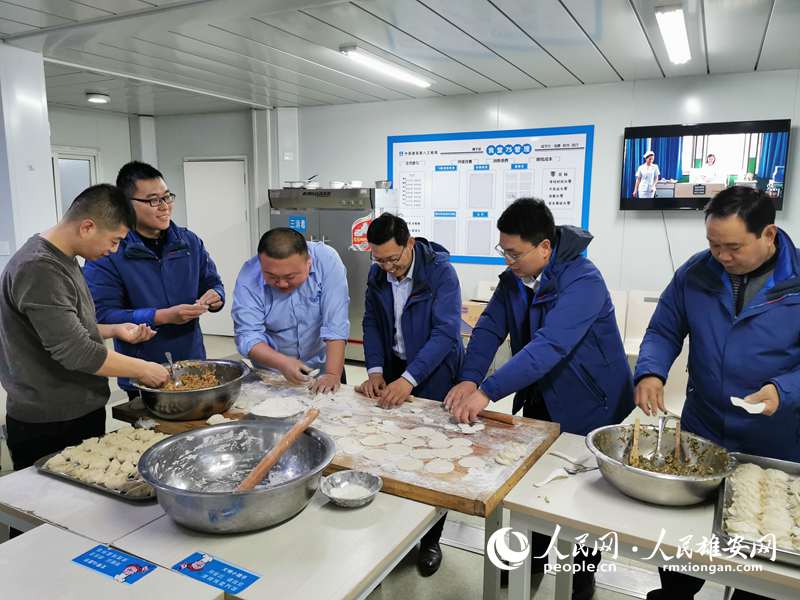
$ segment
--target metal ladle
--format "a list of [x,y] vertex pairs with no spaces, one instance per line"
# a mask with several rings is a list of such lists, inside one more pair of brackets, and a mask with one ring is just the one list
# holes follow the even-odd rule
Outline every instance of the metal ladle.
[[[650,455],[649,459],[653,465],[664,465],[667,459],[661,450],[661,444],[666,424],[668,420],[674,420],[679,424],[681,418],[674,415],[660,415],[658,422],[658,430],[655,451]],[[676,435],[680,435],[679,430],[676,426]]]

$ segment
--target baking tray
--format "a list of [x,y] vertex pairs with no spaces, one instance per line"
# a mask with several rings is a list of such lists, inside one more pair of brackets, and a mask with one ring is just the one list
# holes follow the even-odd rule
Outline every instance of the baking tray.
[[[728,477],[723,482],[715,507],[712,533],[717,536],[720,541],[720,548],[727,546],[732,537],[725,532],[723,525],[725,509],[731,502],[732,488],[728,484]],[[773,468],[783,471],[795,477],[800,477],[800,463],[793,462],[741,453],[732,452],[731,455],[738,464],[752,463],[765,469]],[[800,567],[800,553],[793,550],[776,547],[775,561]],[[742,540],[741,547],[749,554],[752,550],[752,543],[747,540]],[[768,551],[754,556],[769,560],[771,555]]]
[[155,490],[151,489],[151,494],[140,496],[130,496],[123,492],[118,491],[95,484],[82,481],[69,475],[49,470],[45,467],[45,463],[51,458],[61,452],[55,452],[41,458],[34,463],[38,472],[79,485],[83,487],[90,488],[125,501],[139,503],[150,502],[156,499]]

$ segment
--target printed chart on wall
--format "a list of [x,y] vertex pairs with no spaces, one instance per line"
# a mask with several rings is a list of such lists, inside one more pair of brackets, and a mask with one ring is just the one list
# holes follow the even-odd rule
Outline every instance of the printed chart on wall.
[[590,126],[395,136],[388,137],[388,174],[394,189],[392,206],[376,206],[376,213],[394,209],[407,221],[412,234],[438,242],[450,251],[453,262],[488,264],[502,264],[503,260],[493,250],[500,237],[494,224],[505,208],[517,198],[533,196],[544,200],[552,211],[557,225],[588,226],[589,195],[594,126]]

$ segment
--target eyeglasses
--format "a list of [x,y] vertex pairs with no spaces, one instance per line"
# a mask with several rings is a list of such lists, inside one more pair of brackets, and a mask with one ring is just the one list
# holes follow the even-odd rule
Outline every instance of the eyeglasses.
[[137,202],[148,203],[152,207],[158,207],[162,202],[166,205],[170,205],[174,202],[176,198],[176,194],[170,192],[161,197],[144,199],[132,197],[130,199]]
[[508,252],[504,250],[500,244],[497,244],[494,249],[501,256],[510,264],[514,264],[522,258],[535,250],[538,246],[538,244],[532,248],[520,254],[513,254]]
[[380,265],[394,265],[398,263],[401,259],[407,246],[404,246],[400,254],[396,257],[387,258],[381,259],[374,258],[374,256],[371,257],[372,263]]

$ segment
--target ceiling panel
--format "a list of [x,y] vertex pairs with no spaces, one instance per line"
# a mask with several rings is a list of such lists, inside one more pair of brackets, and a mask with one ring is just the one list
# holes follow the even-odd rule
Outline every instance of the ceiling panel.
[[4,35],[10,35],[35,30],[39,28],[33,26],[11,20],[3,17],[6,14],[0,9],[0,34]]
[[175,76],[185,77],[194,80],[194,87],[211,84],[220,89],[227,89],[229,95],[248,98],[265,97],[295,98],[298,103],[303,105],[318,104],[328,102],[317,97],[299,94],[294,91],[282,90],[274,86],[254,83],[249,80],[233,77],[229,73],[220,74],[201,67],[143,54],[132,50],[105,43],[93,45],[86,45],[84,50],[95,52],[114,59],[142,66],[149,69],[155,74],[159,74],[159,79],[173,80]]
[[602,2],[588,2],[584,0],[561,0],[564,6],[578,23],[590,40],[594,42],[605,57],[624,80],[663,78],[663,74],[632,8],[629,0],[602,0]]
[[[671,77],[707,74],[707,69],[702,10],[703,4],[698,1],[690,1],[682,3],[690,48],[691,58],[687,63],[676,65],[669,60],[663,40],[655,18],[655,8],[659,3],[664,4],[663,0],[630,0],[639,17],[661,66],[666,76]],[[674,4],[682,4],[678,2]]]
[[432,73],[432,78],[436,80],[435,89],[450,94],[442,84],[442,78],[462,88],[461,92],[456,93],[499,91],[501,87],[474,70],[452,59],[435,49],[391,26],[353,4],[343,3],[302,11],[352,37],[354,42],[367,44],[372,48],[378,48],[391,57],[403,59]]
[[754,70],[770,13],[771,3],[767,1],[743,0],[705,0],[705,15],[709,69],[711,73],[723,73],[744,72]]
[[336,98],[352,102],[378,100],[377,96],[363,94],[346,87],[310,75],[302,74],[290,68],[274,65],[249,55],[177,34],[166,36],[156,36],[156,39],[135,38],[133,41],[174,52],[179,56],[187,55],[206,60],[222,69],[240,70],[249,73],[254,77],[260,76],[275,81],[279,81]]
[[141,40],[134,39],[121,41],[115,44],[102,43],[99,45],[131,53],[135,56],[144,57],[153,61],[153,65],[164,64],[189,69],[186,74],[191,74],[191,70],[205,73],[214,80],[221,82],[229,81],[232,85],[258,91],[264,88],[278,92],[288,92],[316,102],[335,104],[353,101],[312,88],[308,88],[266,76],[260,73],[227,65],[186,52],[176,50]]
[[757,70],[790,69],[800,69],[800,36],[797,31],[800,27],[800,3],[796,0],[776,0],[772,16],[769,22]]
[[534,79],[494,53],[488,48],[416,0],[363,0],[354,3],[359,7],[392,26],[397,28],[482,75],[504,90],[528,89],[540,86]]
[[61,87],[66,87],[83,84],[101,84],[104,82],[109,82],[115,79],[111,76],[102,74],[92,73],[82,71],[65,75],[57,76],[50,76],[46,74],[46,85],[48,90],[55,89]]
[[527,0],[492,0],[492,3],[577,77],[583,83],[603,83],[621,80],[618,76],[560,3],[555,0],[540,0],[534,3]]
[[322,46],[312,41],[308,41],[284,31],[279,30],[256,18],[252,18],[224,24],[221,29],[236,32],[250,39],[255,39],[294,57],[303,57],[317,64],[371,83],[388,93],[394,94],[399,98],[416,98],[436,96],[435,92],[402,82],[355,63],[335,49]]
[[41,28],[67,24],[75,21],[70,19],[66,19],[55,15],[31,9],[26,7],[0,0],[0,14],[7,19],[34,27]]
[[229,88],[193,78],[177,74],[171,74],[167,77],[164,72],[154,72],[151,68],[101,55],[84,51],[68,48],[61,48],[53,57],[61,60],[84,65],[89,69],[93,68],[103,71],[110,71],[129,74],[138,77],[171,83],[175,85],[206,90],[211,93],[218,94],[262,106],[269,106],[268,97],[264,94],[237,95],[232,93]]
[[[99,8],[95,8],[79,2],[73,2],[69,0],[4,0],[1,5],[6,5],[11,4],[23,7],[43,13],[73,21],[85,20],[115,14],[114,11]],[[97,7],[102,6],[102,2],[96,2]],[[0,12],[4,9],[0,6]]]
[[249,20],[244,22],[226,23],[222,26],[185,26],[176,31],[196,40],[201,40],[262,59],[273,64],[292,69],[298,72],[327,80],[382,100],[408,99],[414,97],[407,93],[397,91],[380,82],[380,78],[370,79],[358,76],[355,72],[346,70],[353,65],[344,63],[345,57],[326,48],[314,47],[307,43],[296,40],[287,45],[274,32],[268,32],[264,24]]
[[486,0],[466,0],[455,3],[445,0],[419,0],[426,6],[464,31],[468,32],[493,52],[544,86],[573,85],[579,83],[576,78],[505,16]]
[[[341,44],[355,44],[372,54],[392,64],[397,65],[432,83],[430,90],[437,93],[446,95],[469,93],[470,89],[452,82],[439,72],[433,72],[429,69],[415,63],[404,60],[342,29],[327,23],[313,15],[298,11],[257,18],[262,22],[293,35],[310,43],[320,44],[338,53]],[[459,66],[440,54],[440,61]],[[369,17],[354,7],[350,6],[352,10],[367,18]],[[416,42],[430,54],[438,54]]]

